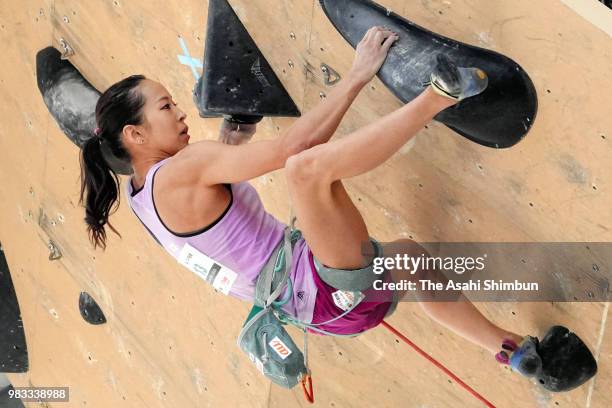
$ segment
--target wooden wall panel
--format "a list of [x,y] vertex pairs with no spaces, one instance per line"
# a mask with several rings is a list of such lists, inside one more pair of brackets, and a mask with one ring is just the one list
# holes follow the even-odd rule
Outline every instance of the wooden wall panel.
[[[64,38],[76,50],[70,61],[101,91],[128,74],[141,73],[164,84],[185,112],[195,141],[216,138],[219,119],[199,119],[191,94],[195,81],[190,68],[178,62],[182,37],[192,57],[201,59],[204,49],[206,1],[124,1],[27,0],[0,4],[0,38],[6,63],[0,79],[0,150],[4,153],[0,165],[0,236],[18,294],[30,352],[30,372],[8,376],[15,386],[70,385],[72,397],[68,406],[107,407],[299,406],[304,404],[299,387],[289,392],[264,380],[234,343],[250,305],[220,295],[175,262],[152,240],[127,207],[125,196],[110,222],[124,235],[121,240],[110,231],[107,252],[93,251],[85,235],[84,210],[78,206],[78,149],[61,132],[44,105],[35,83],[35,52]],[[492,150],[467,141],[438,123],[431,124],[379,169],[345,182],[373,235],[383,241],[406,237],[421,241],[610,241],[612,224],[610,205],[612,146],[611,94],[612,43],[608,35],[559,1],[424,0],[419,2],[381,0],[382,4],[424,27],[459,40],[501,52],[518,61],[531,75],[539,95],[540,108],[535,125],[527,138],[511,149]],[[610,335],[604,324],[609,313],[603,303],[480,303],[481,310],[505,328],[541,336],[551,323],[562,323],[572,328],[599,354],[601,371],[594,384],[562,395],[546,394],[495,363],[488,354],[428,319],[416,304],[404,303],[389,321],[499,407],[527,406],[562,407],[610,405]],[[329,406],[481,406],[470,394],[380,327],[354,340],[310,336],[309,347],[317,404]],[[333,28],[316,0],[229,0],[301,111],[308,111],[320,101],[320,92],[328,92],[319,67],[323,61],[345,76],[355,53]],[[334,137],[340,138],[398,108],[401,103],[375,78],[356,100]],[[252,180],[268,210],[283,221],[289,220],[289,200],[283,170]],[[77,305],[80,290],[92,294],[106,313],[108,324],[91,327],[80,318]],[[257,138],[276,138],[296,120],[291,118],[266,118],[260,123]],[[51,239],[63,253],[62,259],[49,262],[47,242]]]

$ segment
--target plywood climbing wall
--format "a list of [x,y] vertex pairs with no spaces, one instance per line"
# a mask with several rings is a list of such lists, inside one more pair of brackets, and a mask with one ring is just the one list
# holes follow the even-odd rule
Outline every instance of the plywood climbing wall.
[[[35,52],[64,40],[76,51],[69,59],[99,91],[130,74],[140,73],[163,83],[186,113],[193,141],[216,138],[219,119],[199,119],[191,95],[195,82],[194,69],[184,61],[202,60],[207,3],[198,1],[123,0],[110,1],[28,0],[0,3],[0,36],[5,64],[0,80],[0,151],[0,237],[18,295],[28,343],[30,371],[8,375],[14,386],[69,386],[71,407],[104,407],[305,406],[298,388],[289,392],[266,381],[236,347],[235,340],[250,305],[220,295],[173,260],[148,235],[123,201],[111,221],[124,236],[120,239],[110,232],[107,252],[94,252],[88,243],[78,196],[78,148],[65,137],[49,114],[36,87]],[[381,4],[418,24],[449,37],[506,54],[525,67],[536,85],[540,103],[538,118],[527,138],[511,149],[494,150],[471,143],[435,122],[380,168],[345,183],[366,220],[372,235],[383,241],[404,237],[422,241],[611,241],[612,140],[611,95],[612,41],[600,25],[612,20],[603,4],[594,8],[599,26],[560,1],[427,0],[416,2],[381,0]],[[498,407],[610,406],[612,335],[606,328],[607,303],[484,303],[477,305],[499,325],[520,333],[539,335],[553,323],[565,324],[580,334],[600,359],[600,372],[595,381],[568,394],[549,395],[494,363],[489,354],[434,323],[414,304],[402,304],[390,321]],[[318,405],[330,406],[376,406],[479,407],[480,403],[437,368],[380,328],[353,339],[310,338],[309,350]],[[343,76],[350,67],[354,52],[332,27],[316,0],[229,0],[302,113],[313,107],[328,90],[319,65],[325,62]],[[400,107],[400,102],[375,78],[349,110],[335,137],[350,137],[350,132]],[[268,210],[282,220],[289,219],[289,203],[283,170],[252,180]],[[91,327],[80,317],[77,304],[80,291],[90,292],[106,313],[108,324]],[[276,138],[296,119],[266,118],[259,126],[257,138]],[[49,260],[49,242],[61,250],[61,260]]]

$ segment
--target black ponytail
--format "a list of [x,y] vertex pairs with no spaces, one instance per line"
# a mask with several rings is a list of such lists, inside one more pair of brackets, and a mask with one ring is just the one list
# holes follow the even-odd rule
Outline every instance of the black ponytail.
[[107,223],[112,231],[120,237],[119,233],[108,221],[110,215],[116,211],[119,205],[119,196],[120,182],[118,176],[108,164],[102,153],[102,144],[105,144],[116,158],[130,162],[132,158],[122,142],[122,135],[123,127],[127,125],[142,125],[144,119],[142,111],[145,101],[141,93],[137,88],[140,82],[146,78],[142,75],[134,75],[120,81],[113,85],[102,94],[96,105],[96,122],[98,126],[95,133],[92,128],[92,137],[85,142],[82,148],[80,157],[81,173],[81,181],[80,204],[82,204],[85,196],[86,223],[90,241],[95,248],[100,245],[104,251],[106,247],[106,232],[104,227]]

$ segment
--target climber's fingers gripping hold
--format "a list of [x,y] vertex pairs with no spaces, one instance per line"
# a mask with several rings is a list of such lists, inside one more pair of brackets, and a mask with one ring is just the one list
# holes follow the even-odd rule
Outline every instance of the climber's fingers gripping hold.
[[368,83],[378,71],[385,60],[390,47],[399,37],[396,33],[384,27],[376,26],[369,29],[357,46],[355,59],[351,69],[351,73],[353,78],[364,83]]

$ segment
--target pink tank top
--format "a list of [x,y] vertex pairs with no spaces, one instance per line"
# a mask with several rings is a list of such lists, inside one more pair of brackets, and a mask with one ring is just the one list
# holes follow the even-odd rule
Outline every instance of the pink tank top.
[[[265,210],[256,190],[247,182],[226,185],[232,196],[229,206],[215,222],[199,230],[188,233],[177,233],[170,230],[162,221],[157,211],[152,195],[156,171],[170,158],[166,158],[155,164],[148,170],[143,187],[139,190],[134,190],[130,177],[126,189],[129,205],[153,238],[176,260],[184,246],[188,244],[207,256],[236,272],[237,277],[229,291],[229,295],[248,301],[253,302],[255,285],[258,275],[273,251],[283,238],[285,226]],[[293,295],[291,300],[281,308],[291,315],[306,322],[311,322],[317,291],[310,267],[305,267],[308,263],[304,254],[305,242],[301,240],[295,245],[291,273],[293,284]]]

